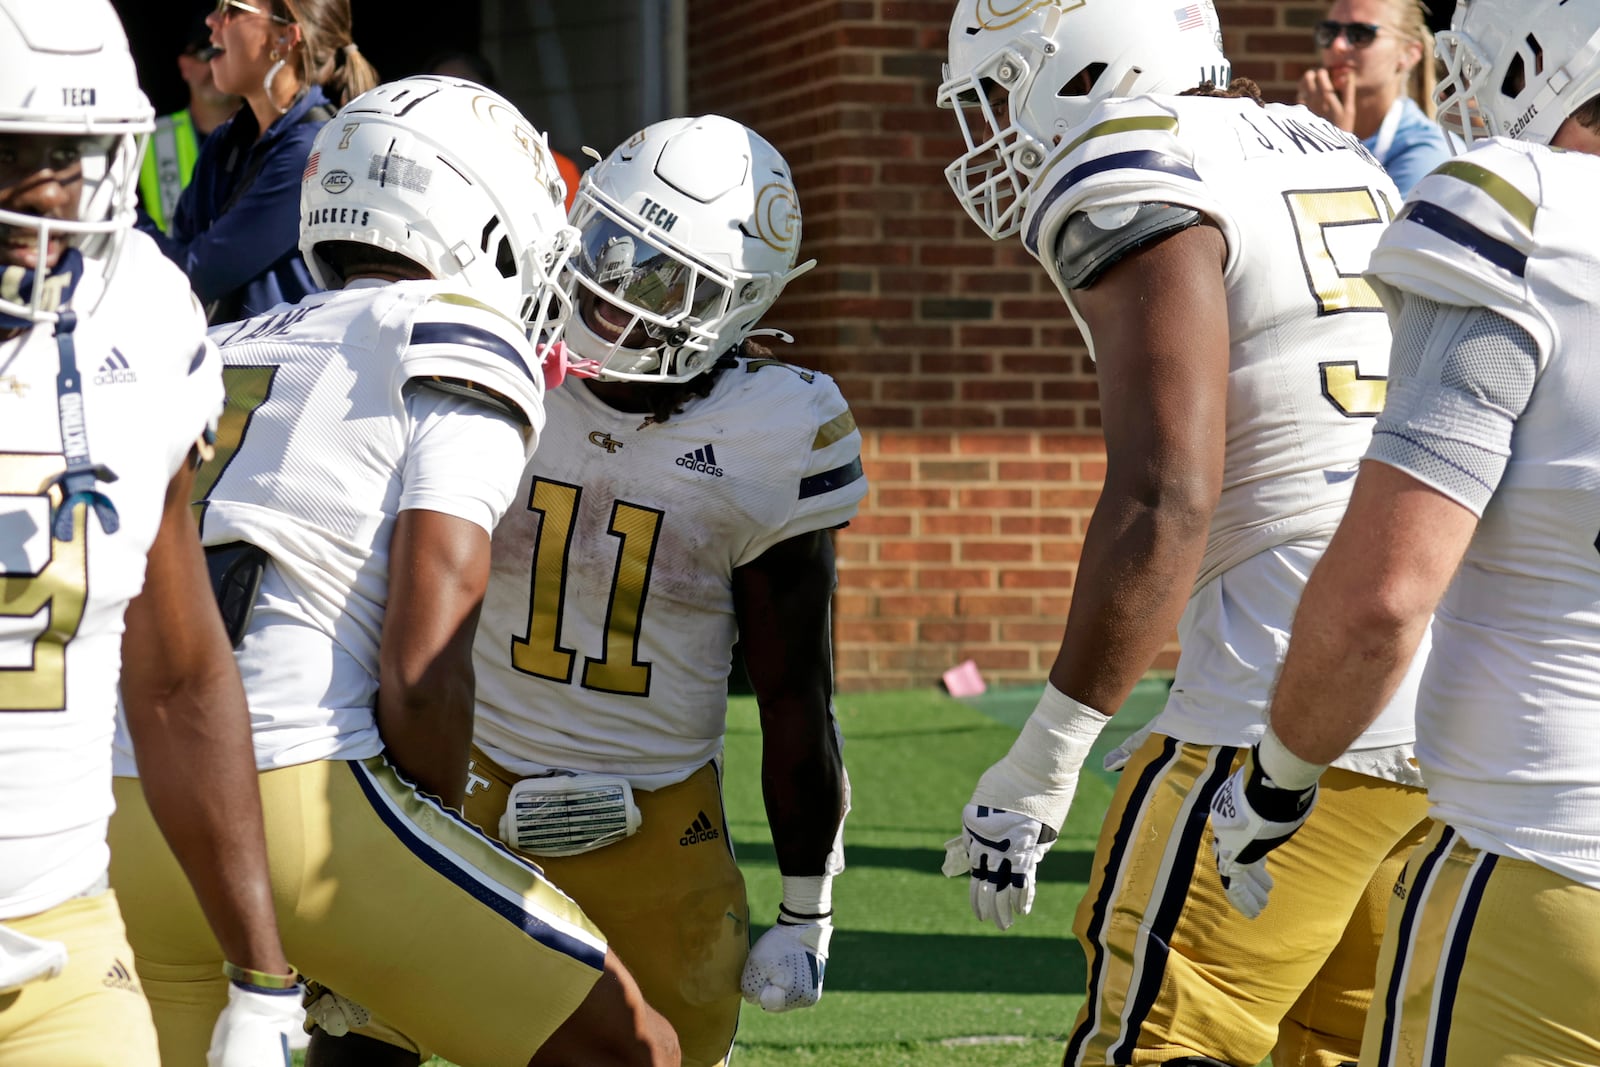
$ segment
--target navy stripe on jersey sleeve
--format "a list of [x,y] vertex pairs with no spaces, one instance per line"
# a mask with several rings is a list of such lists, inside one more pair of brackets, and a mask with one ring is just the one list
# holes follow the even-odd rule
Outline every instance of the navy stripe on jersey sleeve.
[[485,329],[460,323],[438,322],[416,322],[411,335],[411,345],[444,344],[471,347],[497,355],[508,361],[521,371],[524,376],[533,379],[533,374],[516,348],[506,340]]
[[1032,211],[1032,218],[1024,242],[1030,252],[1037,253],[1038,233],[1049,206],[1074,186],[1085,179],[1110,170],[1125,169],[1151,170],[1195,181],[1200,180],[1197,172],[1180,158],[1149,150],[1136,150],[1116,153],[1088,161],[1069,171],[1050,191]]
[[1396,221],[1414,223],[1432,231],[1474,253],[1498,267],[1520,278],[1525,276],[1528,256],[1512,245],[1491,236],[1468,221],[1438,205],[1427,201],[1416,201],[1406,206]]
[[860,458],[856,456],[848,464],[806,477],[801,480],[798,495],[799,499],[806,499],[834,491],[863,477],[863,471]]

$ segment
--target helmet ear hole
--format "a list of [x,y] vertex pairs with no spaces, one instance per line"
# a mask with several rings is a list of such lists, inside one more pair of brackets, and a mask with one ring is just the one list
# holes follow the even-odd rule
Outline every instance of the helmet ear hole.
[[1109,66],[1103,62],[1096,62],[1087,65],[1063,83],[1056,95],[1060,98],[1069,98],[1089,95]]
[[495,261],[498,272],[505,278],[515,278],[518,272],[515,253],[508,237],[502,236],[498,244]]

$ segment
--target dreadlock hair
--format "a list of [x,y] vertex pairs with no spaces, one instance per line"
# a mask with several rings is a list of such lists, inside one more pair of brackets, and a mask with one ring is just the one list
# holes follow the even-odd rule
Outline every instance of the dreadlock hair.
[[687,381],[652,387],[643,392],[650,406],[649,421],[658,424],[668,422],[671,416],[681,412],[690,401],[709,395],[719,377],[726,371],[737,367],[739,358],[763,359],[772,357],[771,349],[747,337],[720,357],[704,372]]
[[1241,77],[1232,80],[1226,89],[1220,88],[1212,81],[1206,80],[1196,87],[1182,92],[1178,96],[1251,99],[1259,106],[1264,107],[1266,103],[1259,85],[1252,79]]

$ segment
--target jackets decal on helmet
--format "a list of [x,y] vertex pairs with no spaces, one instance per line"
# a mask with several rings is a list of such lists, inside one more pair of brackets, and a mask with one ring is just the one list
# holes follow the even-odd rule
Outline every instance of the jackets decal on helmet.
[[304,225],[309,226],[333,223],[347,224],[359,226],[367,226],[370,212],[356,207],[342,208],[314,208],[307,212]]

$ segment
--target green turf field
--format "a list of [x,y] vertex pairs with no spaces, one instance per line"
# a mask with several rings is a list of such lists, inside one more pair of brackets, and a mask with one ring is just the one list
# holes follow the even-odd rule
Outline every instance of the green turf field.
[[[1083,890],[1101,818],[1111,793],[1110,777],[1099,771],[1101,755],[1154,714],[1165,694],[1166,682],[1143,683],[1092,754],[1062,838],[1043,863],[1034,913],[1003,934],[976,921],[969,909],[965,884],[940,875],[944,841],[957,830],[960,811],[981,771],[1005,752],[1038,696],[1038,688],[994,691],[974,701],[956,701],[934,690],[840,696],[837,701],[854,795],[846,829],[847,870],[834,885],[836,923],[822,1001],[811,1009],[773,1016],[747,1007],[742,1016],[734,1067],[805,1064],[829,1067],[1055,1067],[1082,991],[1085,961],[1070,933],[1071,914]],[[754,939],[771,923],[780,897],[779,877],[763,812],[759,783],[760,733],[753,699],[741,696],[732,702],[726,753],[726,810],[750,894]]]
[[[992,691],[976,701],[958,702],[931,690],[842,696],[837,701],[855,800],[846,827],[847,872],[835,883],[836,924],[822,1001],[813,1009],[775,1016],[747,1009],[742,1016],[736,1063],[742,1067],[806,1062],[840,1067],[906,1065],[1058,1065],[1063,1037],[1081,998],[1085,962],[1070,933],[1070,917],[1084,886],[1100,822],[1111,792],[1108,775],[1086,772],[1063,836],[1042,865],[1034,913],[1003,934],[971,916],[965,884],[940,875],[944,841],[957,831],[960,811],[980,773],[1006,750],[1037,699],[1038,689]],[[734,704],[726,750],[728,816],[750,890],[754,937],[770,922],[779,898],[778,876],[761,808],[758,777],[760,736],[753,704],[747,698]],[[1088,766],[1156,711],[1167,684],[1146,683],[1103,737]]]

